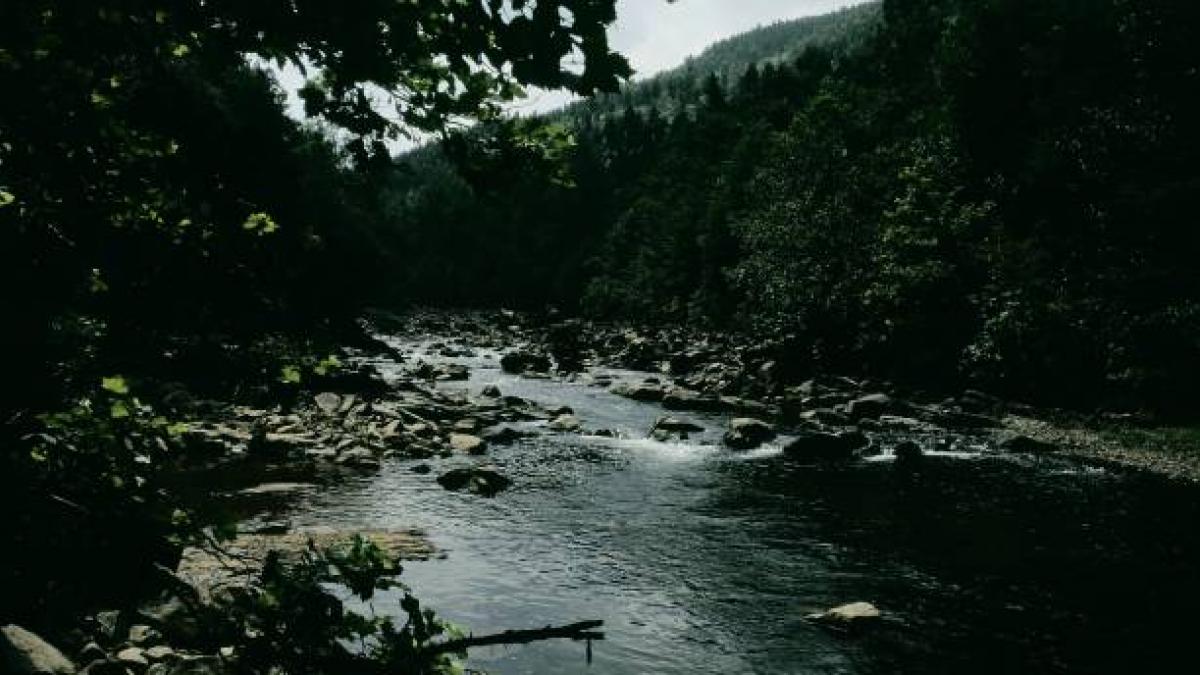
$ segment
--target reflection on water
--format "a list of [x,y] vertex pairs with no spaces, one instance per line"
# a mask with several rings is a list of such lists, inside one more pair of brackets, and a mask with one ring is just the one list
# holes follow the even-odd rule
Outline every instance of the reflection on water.
[[[430,477],[413,474],[403,462],[313,496],[295,517],[297,524],[330,522],[377,527],[423,527],[449,555],[445,560],[407,564],[405,579],[429,606],[478,632],[604,618],[609,639],[594,646],[594,663],[586,665],[583,646],[565,641],[473,652],[471,665],[497,673],[910,673],[1146,672],[1190,660],[1190,635],[1200,590],[1197,492],[1150,478],[1116,476],[1059,463],[989,458],[935,458],[910,472],[883,461],[824,468],[795,465],[773,448],[737,455],[715,445],[723,419],[691,415],[712,430],[684,444],[543,435],[511,448],[493,448],[490,458],[515,480],[515,488],[491,500],[443,491]],[[469,390],[496,382],[505,393],[573,407],[587,428],[612,428],[639,440],[663,411],[582,385],[509,378],[489,358],[474,358]],[[805,613],[856,600],[871,600],[890,616],[883,628],[857,640],[840,639],[802,621]]]

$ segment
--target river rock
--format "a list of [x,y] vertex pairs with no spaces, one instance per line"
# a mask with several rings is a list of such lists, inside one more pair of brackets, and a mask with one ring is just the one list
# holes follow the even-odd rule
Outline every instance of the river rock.
[[496,399],[501,398],[502,394],[500,389],[495,385],[487,385],[482,389],[481,394],[483,397]]
[[610,391],[615,394],[632,400],[644,402],[658,402],[663,400],[664,396],[664,391],[660,385],[648,383],[635,384],[625,383],[621,383],[612,387]]
[[138,624],[130,627],[128,633],[128,642],[135,646],[143,647],[161,642],[162,636],[156,629],[144,624]]
[[467,490],[472,493],[487,497],[491,497],[508,488],[511,484],[511,480],[499,473],[494,467],[486,466],[451,469],[437,478],[438,483],[448,490],[453,491]]
[[654,426],[654,430],[661,430],[673,433],[685,433],[700,432],[704,430],[704,427],[689,421],[679,419],[674,417],[667,416],[658,418]]
[[363,470],[375,470],[380,468],[380,462],[370,450],[362,447],[354,447],[344,452],[339,454],[336,460],[337,464]]
[[775,432],[772,426],[763,421],[751,418],[736,418],[730,421],[730,427],[723,438],[725,445],[733,449],[746,450],[757,448],[762,444],[775,438]]
[[486,442],[477,436],[466,434],[454,433],[449,435],[449,444],[454,451],[460,453],[476,455],[483,454],[486,450]]
[[571,414],[566,414],[556,417],[548,423],[547,428],[553,431],[564,432],[576,432],[581,430],[582,426],[578,418]]
[[854,631],[876,623],[882,618],[882,612],[872,604],[867,602],[856,602],[829,609],[820,613],[809,614],[806,618],[811,621],[839,631]]
[[822,432],[804,432],[785,446],[784,451],[787,456],[807,461],[829,462],[834,461],[848,461],[856,458],[857,451],[868,444],[860,432],[837,434]]
[[171,647],[164,645],[158,645],[145,650],[145,655],[151,662],[158,662],[170,659],[176,656],[175,652]]
[[14,675],[71,675],[76,671],[75,666],[56,648],[35,634],[15,624],[9,624],[0,629],[0,663],[4,663],[4,672]]
[[719,398],[704,395],[696,391],[680,387],[674,387],[665,393],[662,399],[663,407],[669,410],[681,410],[705,412],[719,412],[723,410],[723,405]]
[[901,465],[910,465],[918,462],[923,458],[924,453],[920,445],[912,441],[905,441],[900,443],[894,448],[893,453],[896,462]]
[[483,438],[487,443],[497,445],[509,445],[523,438],[531,436],[532,432],[523,432],[506,426],[484,432]]

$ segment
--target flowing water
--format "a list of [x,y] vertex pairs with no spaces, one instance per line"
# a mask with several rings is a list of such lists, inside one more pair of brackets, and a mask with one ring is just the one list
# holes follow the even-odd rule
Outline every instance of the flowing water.
[[[493,499],[443,490],[430,476],[413,473],[409,462],[386,463],[381,473],[330,487],[299,505],[294,522],[388,528],[416,526],[425,529],[446,558],[406,564],[404,578],[426,605],[477,633],[603,618],[608,639],[593,643],[590,665],[583,644],[561,641],[472,651],[469,666],[493,673],[918,673],[1153,672],[1190,661],[1199,608],[1200,499],[1194,489],[1147,477],[1117,475],[1064,462],[971,455],[929,458],[916,470],[903,470],[886,460],[824,467],[798,465],[773,448],[737,454],[718,445],[724,417],[680,414],[710,429],[686,442],[662,443],[643,438],[662,408],[630,401],[584,384],[519,378],[501,373],[493,353],[470,358],[442,359],[471,366],[471,380],[442,386],[478,391],[494,383],[505,393],[572,408],[588,429],[615,429],[627,440],[543,434],[509,447],[491,448],[489,460],[514,480],[514,487]],[[858,637],[837,636],[803,620],[808,613],[862,599],[882,608],[886,622]],[[386,597],[373,604],[378,612],[396,606]],[[434,461],[435,472],[460,460]]]

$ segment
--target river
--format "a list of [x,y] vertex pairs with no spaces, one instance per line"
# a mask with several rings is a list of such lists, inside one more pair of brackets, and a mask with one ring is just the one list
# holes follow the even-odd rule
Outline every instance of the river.
[[[421,527],[445,554],[444,559],[406,563],[403,579],[424,603],[478,633],[603,618],[608,639],[594,643],[589,664],[582,644],[562,641],[472,651],[469,666],[493,673],[1148,673],[1190,660],[1200,589],[1200,500],[1195,489],[1152,477],[1116,474],[1060,460],[966,453],[929,458],[911,471],[884,460],[824,467],[795,464],[773,446],[746,453],[729,452],[717,442],[727,420],[717,415],[681,414],[708,429],[685,442],[663,443],[644,438],[662,408],[621,398],[585,383],[520,378],[500,372],[495,351],[462,358],[429,357],[421,345],[396,340],[395,346],[429,360],[467,364],[470,380],[439,386],[479,392],[485,385],[546,404],[570,406],[588,429],[615,429],[624,440],[549,433],[489,451],[489,459],[515,481],[513,488],[492,499],[445,491],[429,476],[411,472],[412,462],[385,462],[382,471],[330,487],[296,505],[296,525],[341,525],[372,528]],[[804,620],[806,613],[862,599],[885,611],[883,625],[857,638],[834,635]],[[375,600],[376,611],[399,610],[389,597]],[[384,374],[396,375],[398,365],[380,361]]]

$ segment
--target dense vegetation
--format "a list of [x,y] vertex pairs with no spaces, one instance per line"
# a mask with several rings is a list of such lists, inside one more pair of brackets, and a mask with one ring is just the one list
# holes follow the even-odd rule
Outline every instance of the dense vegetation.
[[[0,310],[9,381],[0,404],[0,493],[18,507],[0,526],[7,556],[0,570],[0,620],[65,631],[62,616],[109,603],[135,603],[162,582],[153,565],[173,566],[182,545],[201,534],[197,523],[164,488],[162,472],[185,458],[178,437],[192,396],[280,397],[338,365],[320,350],[354,337],[354,319],[382,274],[369,227],[379,166],[388,166],[387,140],[492,116],[526,84],[585,93],[614,88],[629,66],[607,47],[606,29],[615,17],[612,0],[541,0],[506,9],[501,1],[358,2],[352,11],[329,3],[117,2],[81,3],[32,0],[0,3],[0,211]],[[329,632],[303,648],[329,648],[348,636],[318,584],[329,579],[323,570],[298,591],[297,604],[274,609],[301,612],[309,599],[328,621],[303,628]],[[302,94],[312,124],[302,125],[287,117],[269,64],[299,68],[309,76]],[[413,649],[436,632],[432,623],[419,635],[375,625],[360,628],[381,638],[383,628]],[[281,653],[297,648],[285,634],[271,647]]]
[[[1200,25],[1200,8],[1174,0],[1090,2],[1005,0],[888,1],[824,17],[772,26],[720,45],[683,68],[540,119],[477,130],[468,142],[411,153],[386,188],[381,238],[402,252],[396,274],[411,297],[435,302],[553,305],[595,316],[703,323],[794,334],[796,367],[865,372],[938,387],[972,382],[1000,392],[1085,409],[1097,405],[1189,414],[1196,402],[1190,380],[1200,364],[1199,297],[1194,261],[1198,243],[1188,198],[1199,181],[1200,133],[1196,129],[1198,58],[1188,39]],[[512,140],[513,128],[534,128],[559,139],[557,163]]]

